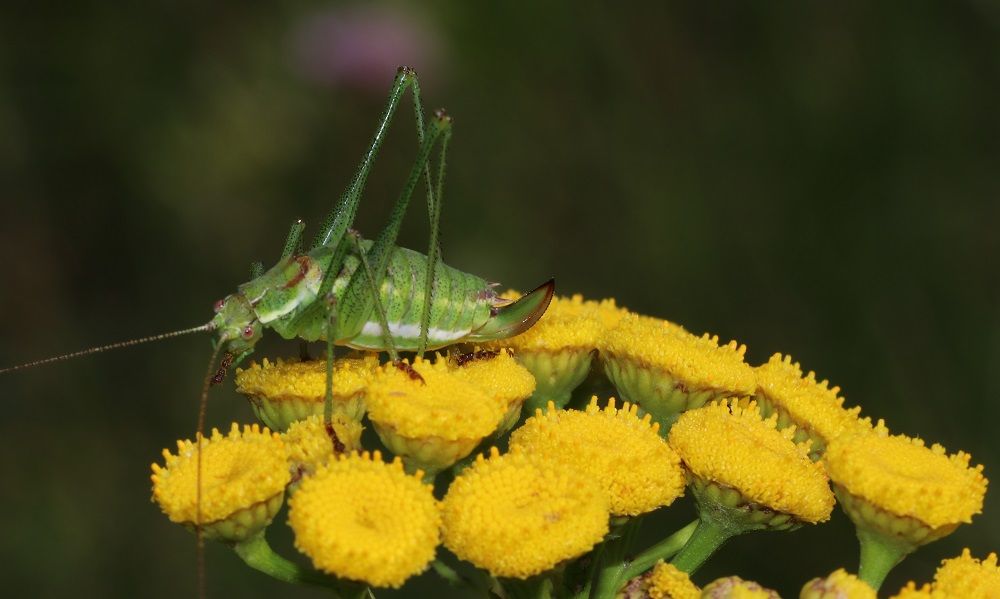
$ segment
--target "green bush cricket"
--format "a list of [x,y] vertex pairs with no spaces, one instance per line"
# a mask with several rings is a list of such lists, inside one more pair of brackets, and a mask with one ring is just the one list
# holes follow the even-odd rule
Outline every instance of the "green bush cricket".
[[[252,279],[215,304],[215,317],[203,325],[147,337],[133,339],[0,369],[2,374],[82,356],[198,332],[214,333],[213,350],[203,384],[197,426],[199,448],[203,436],[208,388],[223,379],[226,370],[247,358],[268,327],[286,339],[298,339],[304,342],[325,341],[327,373],[325,413],[333,444],[339,443],[332,429],[333,345],[388,352],[391,360],[399,362],[398,351],[423,352],[457,343],[504,339],[529,329],[545,311],[555,290],[552,279],[515,302],[499,297],[486,279],[440,264],[438,235],[447,148],[451,133],[451,119],[440,110],[425,124],[418,82],[413,69],[400,66],[372,141],[347,188],[331,211],[307,251],[303,243],[304,223],[298,220],[291,227],[278,263],[266,271],[259,262],[252,267]],[[370,242],[351,229],[366,181],[394,115],[407,89],[411,90],[419,144],[418,154],[384,229]],[[426,255],[394,245],[411,197],[423,178],[425,182],[430,225],[429,249]],[[439,147],[438,167],[432,170],[430,156]],[[198,502],[200,511],[201,484],[199,452]],[[215,363],[221,353],[225,354],[217,371]],[[201,549],[200,518],[196,525]]]

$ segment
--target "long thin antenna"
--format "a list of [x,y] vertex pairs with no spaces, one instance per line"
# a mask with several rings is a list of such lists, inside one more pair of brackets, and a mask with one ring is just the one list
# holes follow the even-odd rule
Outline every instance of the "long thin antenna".
[[224,344],[219,342],[212,351],[203,383],[200,400],[197,427],[197,460],[196,483],[196,515],[195,524],[198,597],[203,599],[207,596],[204,548],[204,533],[202,525],[202,484],[203,462],[202,453],[208,394],[214,378],[214,368],[216,360]]
[[210,322],[196,327],[150,336],[128,340],[91,348],[63,355],[48,358],[10,367],[0,369],[0,375],[16,371],[84,356],[146,343],[199,332],[211,331],[213,327]]

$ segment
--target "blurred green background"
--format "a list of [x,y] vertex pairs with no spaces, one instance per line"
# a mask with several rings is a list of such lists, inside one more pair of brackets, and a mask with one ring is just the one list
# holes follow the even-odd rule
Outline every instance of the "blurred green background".
[[[0,364],[7,365],[109,341],[203,323],[215,301],[248,277],[250,261],[276,259],[289,224],[299,216],[315,227],[345,185],[371,133],[397,63],[418,67],[428,107],[447,106],[455,121],[442,227],[444,258],[450,264],[525,289],[555,275],[561,292],[616,298],[624,306],[747,343],[752,364],[784,351],[841,387],[848,400],[898,430],[970,452],[992,478],[999,476],[1000,329],[1000,6],[988,1],[884,3],[662,3],[622,6],[592,2],[379,4],[196,2],[109,3],[85,1],[0,8]],[[208,339],[191,337],[0,378],[1,569],[8,596],[189,596],[195,593],[194,537],[168,522],[149,500],[148,467],[175,438],[193,435],[198,390],[209,351]],[[853,529],[838,510],[829,524],[788,534],[760,534],[733,540],[695,579],[738,573],[794,597],[804,580],[857,562]],[[416,150],[412,117],[404,110],[377,165],[355,226],[370,235],[380,228]],[[893,592],[907,579],[929,580],[937,561],[969,546],[977,556],[1000,548],[1000,501],[995,490],[975,523],[920,551],[890,575],[885,588]],[[210,596],[321,596],[319,592],[287,588],[247,569],[223,547],[209,548]],[[211,396],[210,421],[217,425],[252,417],[229,383]],[[426,245],[426,218],[421,201],[415,203],[400,244],[419,249]],[[682,500],[654,524],[663,533],[693,516],[691,504]],[[387,597],[431,595],[437,587],[430,575]],[[260,354],[289,355],[296,347],[270,339]]]

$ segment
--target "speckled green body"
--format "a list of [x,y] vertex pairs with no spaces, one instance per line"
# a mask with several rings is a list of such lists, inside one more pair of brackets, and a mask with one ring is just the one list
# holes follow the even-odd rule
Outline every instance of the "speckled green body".
[[[287,339],[299,338],[308,341],[325,340],[327,328],[325,311],[298,318],[309,305],[318,300],[317,292],[334,253],[327,245],[305,254],[287,258],[259,277],[239,287],[239,291],[252,305],[258,321]],[[456,343],[483,326],[490,317],[497,296],[485,279],[438,263],[435,272],[427,348],[432,349]],[[396,349],[406,351],[418,350],[420,339],[420,326],[427,272],[427,256],[414,251],[397,247],[391,253],[386,275],[380,288],[380,297]],[[387,350],[373,301],[366,316],[348,330],[339,330],[334,343],[360,349]],[[334,306],[343,296],[352,277],[365,275],[352,240],[343,240],[352,247],[333,285]],[[361,244],[367,250],[372,242],[366,241]]]

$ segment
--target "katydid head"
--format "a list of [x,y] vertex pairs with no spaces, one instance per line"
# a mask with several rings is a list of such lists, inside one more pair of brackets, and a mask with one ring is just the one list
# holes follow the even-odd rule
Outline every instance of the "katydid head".
[[219,301],[215,305],[215,316],[210,323],[216,334],[216,345],[225,347],[226,351],[236,355],[240,359],[249,354],[262,336],[263,328],[250,301],[242,293],[234,293]]

